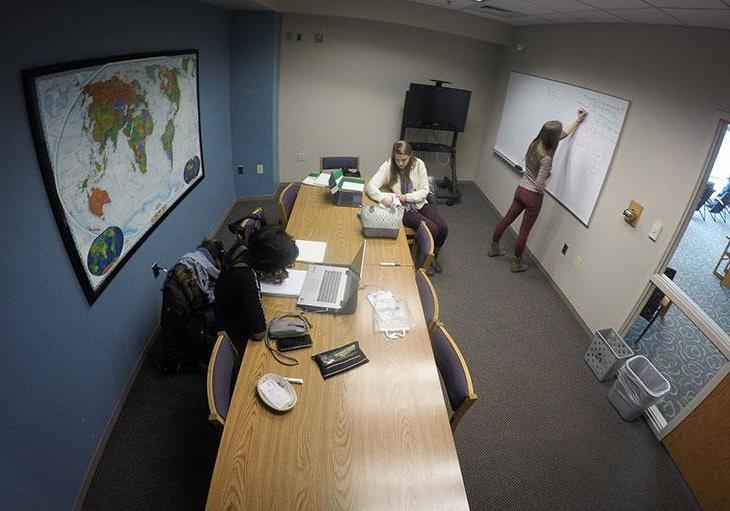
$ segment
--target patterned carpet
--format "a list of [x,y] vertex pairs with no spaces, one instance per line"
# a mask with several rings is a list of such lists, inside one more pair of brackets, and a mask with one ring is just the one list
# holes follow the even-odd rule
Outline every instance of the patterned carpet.
[[[671,383],[671,391],[657,406],[667,421],[671,420],[704,386],[728,360],[677,307],[672,307],[664,319],[658,318],[634,349],[636,353],[645,355]],[[704,221],[699,214],[695,213],[669,265],[677,270],[675,281],[681,289],[705,311],[724,331],[730,333],[730,291],[720,286],[712,271],[727,242],[726,234],[730,234],[730,225],[720,220],[715,222],[708,216]],[[631,346],[648,322],[639,317],[625,337]]]

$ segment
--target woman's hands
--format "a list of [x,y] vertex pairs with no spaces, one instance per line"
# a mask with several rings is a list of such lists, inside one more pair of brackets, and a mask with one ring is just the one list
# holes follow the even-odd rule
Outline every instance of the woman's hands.
[[395,195],[386,197],[381,200],[381,204],[382,204],[387,207],[393,207],[395,206],[394,201],[395,203],[394,199],[397,199],[400,203],[401,205],[405,203],[406,201],[406,197],[403,193],[399,195]]

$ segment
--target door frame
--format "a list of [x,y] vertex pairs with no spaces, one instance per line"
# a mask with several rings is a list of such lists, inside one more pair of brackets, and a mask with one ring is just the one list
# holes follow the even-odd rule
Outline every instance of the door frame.
[[656,437],[661,440],[677,427],[686,417],[690,415],[730,372],[730,336],[726,333],[670,279],[663,274],[664,270],[674,254],[685,233],[711,172],[727,129],[730,127],[730,112],[716,110],[714,114],[712,124],[707,137],[706,157],[693,191],[683,213],[683,220],[678,226],[654,274],[649,277],[645,290],[620,330],[622,337],[626,334],[638,317],[640,312],[654,287],[659,288],[672,302],[728,360],[694,398],[674,417],[668,423],[655,405],[644,413]]

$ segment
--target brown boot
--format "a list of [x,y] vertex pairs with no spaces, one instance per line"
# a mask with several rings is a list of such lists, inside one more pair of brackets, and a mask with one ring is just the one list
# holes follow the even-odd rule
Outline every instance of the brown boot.
[[515,256],[512,261],[511,267],[511,271],[514,273],[522,272],[528,269],[528,266],[522,263],[521,258],[522,257],[517,257]]
[[487,256],[490,257],[495,257],[502,256],[506,254],[506,252],[500,249],[499,242],[496,242],[492,241],[490,247],[489,251],[487,252]]

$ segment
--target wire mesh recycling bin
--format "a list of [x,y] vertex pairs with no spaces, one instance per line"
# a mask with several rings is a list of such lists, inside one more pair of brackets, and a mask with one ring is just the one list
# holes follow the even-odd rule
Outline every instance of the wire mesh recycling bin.
[[640,354],[627,360],[618,373],[617,378],[607,395],[608,399],[624,420],[629,421],[635,420],[647,409],[661,399],[670,389],[670,384],[648,359]]
[[592,341],[584,357],[584,359],[591,369],[599,381],[605,381],[614,377],[625,361],[634,355],[633,351],[625,342],[614,330],[610,328],[599,330],[595,333]]

